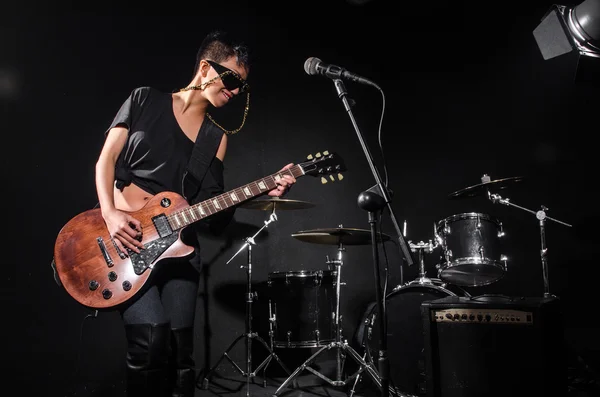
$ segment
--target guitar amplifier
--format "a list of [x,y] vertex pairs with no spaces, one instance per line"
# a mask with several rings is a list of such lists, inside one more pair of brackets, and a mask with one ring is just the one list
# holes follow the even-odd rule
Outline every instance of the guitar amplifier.
[[564,397],[567,393],[567,358],[560,303],[557,298],[482,296],[476,297],[464,297],[454,296],[422,302],[421,309],[423,325],[426,377],[426,392],[428,397],[474,397],[559,395]]

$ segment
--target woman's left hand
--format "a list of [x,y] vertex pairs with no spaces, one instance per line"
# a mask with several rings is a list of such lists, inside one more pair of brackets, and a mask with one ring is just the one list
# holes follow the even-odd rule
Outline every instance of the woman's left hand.
[[296,181],[295,177],[289,172],[282,172],[294,165],[295,164],[291,163],[283,167],[279,172],[282,173],[282,177],[277,182],[277,187],[268,192],[268,195],[272,197],[281,197],[288,192],[290,188]]

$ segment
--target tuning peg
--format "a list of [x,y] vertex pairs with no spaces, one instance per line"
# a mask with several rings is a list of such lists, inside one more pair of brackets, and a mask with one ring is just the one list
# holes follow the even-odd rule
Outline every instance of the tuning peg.
[[329,175],[330,178],[332,182],[335,182],[335,179],[333,175]]
[[330,154],[327,150],[323,152],[323,155],[326,156]]
[[318,158],[322,157],[321,156],[321,153],[319,152],[317,153],[316,153],[315,157]]
[[313,159],[313,155],[311,154],[310,153],[307,157],[308,160],[312,160]]
[[328,182],[326,178],[324,177],[321,178],[321,183],[324,184],[326,184]]
[[338,173],[338,180],[340,181],[344,178],[342,174],[340,173]]

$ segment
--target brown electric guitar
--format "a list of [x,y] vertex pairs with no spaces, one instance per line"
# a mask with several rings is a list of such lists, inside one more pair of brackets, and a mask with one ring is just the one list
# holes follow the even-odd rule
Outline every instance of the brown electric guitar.
[[142,209],[129,213],[142,223],[143,236],[141,241],[144,247],[139,254],[129,250],[125,253],[120,251],[109,233],[99,208],[92,209],[79,214],[66,223],[60,231],[55,243],[54,260],[57,274],[69,295],[84,306],[95,309],[110,309],[127,301],[143,288],[154,267],[163,260],[191,256],[195,249],[183,243],[180,237],[181,232],[186,226],[216,214],[231,207],[265,194],[276,187],[276,181],[286,173],[292,174],[296,178],[306,175],[319,176],[324,183],[342,178],[341,173],[347,169],[337,154],[326,152],[307,157],[309,161],[297,164],[286,170],[265,177],[212,198],[190,206],[183,196],[173,192],[162,192],[150,199]]

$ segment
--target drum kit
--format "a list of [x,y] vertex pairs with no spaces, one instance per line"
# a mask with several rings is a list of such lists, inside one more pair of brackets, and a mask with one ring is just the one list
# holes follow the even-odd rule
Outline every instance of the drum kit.
[[[273,394],[277,396],[305,370],[334,386],[346,386],[352,380],[351,396],[362,374],[366,373],[381,391],[383,382],[377,367],[379,325],[377,320],[378,302],[369,305],[363,316],[355,338],[364,350],[362,356],[342,338],[341,311],[341,276],[346,246],[372,245],[373,237],[372,230],[342,227],[303,230],[291,235],[296,239],[305,243],[337,246],[337,259],[325,261],[327,269],[312,271],[276,271],[268,274],[269,302],[269,345],[251,329],[251,305],[256,296],[251,287],[251,252],[255,237],[272,222],[277,220],[276,210],[291,210],[311,208],[313,204],[305,201],[277,198],[271,198],[264,200],[256,200],[240,205],[244,208],[271,211],[269,219],[254,236],[249,237],[234,257],[244,249],[248,249],[246,309],[246,330],[230,346],[204,379],[203,388],[207,389],[209,376],[226,357],[248,381],[275,359],[289,376]],[[409,243],[410,251],[418,255],[419,273],[415,279],[397,286],[385,296],[386,308],[383,312],[395,314],[384,319],[389,337],[389,394],[399,397],[423,395],[425,384],[421,303],[450,296],[471,297],[464,287],[476,287],[490,285],[505,276],[507,271],[507,258],[502,251],[502,240],[505,235],[501,220],[484,213],[468,212],[449,216],[434,223],[433,232],[434,238],[428,242]],[[485,196],[494,203],[509,205],[535,214],[540,227],[542,271],[544,283],[544,296],[550,296],[548,279],[545,237],[545,220],[551,220],[570,227],[571,225],[546,216],[546,206],[536,212],[513,204],[492,191],[503,189],[522,181],[522,177],[492,180],[485,174],[479,183],[448,195],[449,199]],[[316,352],[291,373],[275,353],[274,348],[317,348]],[[311,367],[319,355],[334,348],[336,355],[335,380]],[[247,343],[246,371],[242,370],[228,355],[229,350],[243,338]],[[253,339],[258,340],[271,354],[253,371],[250,345]],[[427,278],[424,256],[437,250],[441,250],[437,266],[437,278]],[[344,360],[348,355],[359,365],[354,375],[343,377]],[[390,236],[378,232],[377,241],[381,243],[390,240]],[[266,376],[263,381],[266,387]]]

